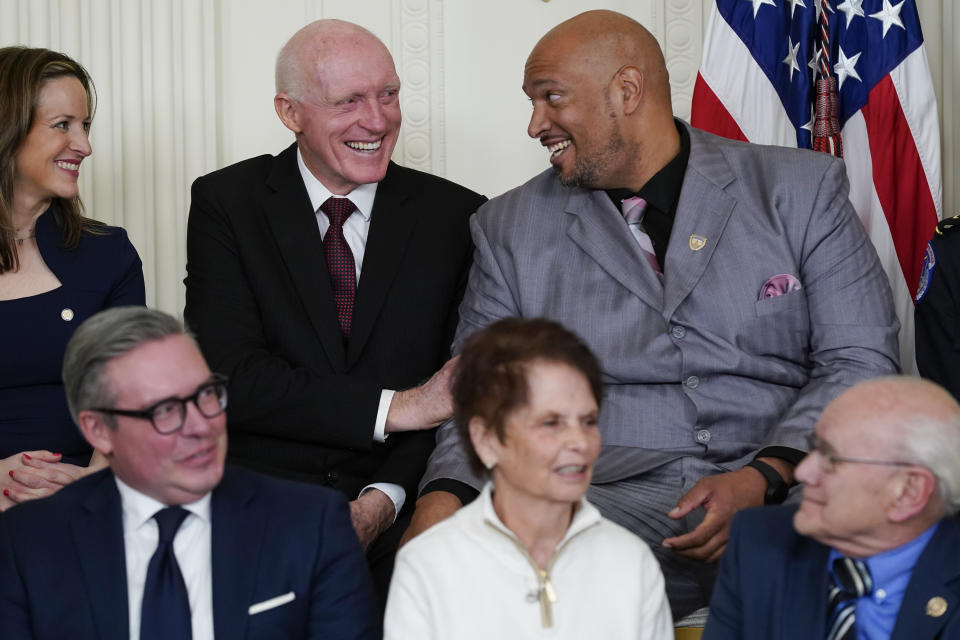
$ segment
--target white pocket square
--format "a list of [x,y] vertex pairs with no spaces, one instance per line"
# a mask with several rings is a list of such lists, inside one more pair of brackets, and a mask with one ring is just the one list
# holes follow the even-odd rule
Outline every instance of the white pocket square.
[[248,615],[255,615],[261,613],[270,609],[278,607],[288,603],[295,599],[295,595],[293,591],[288,592],[288,593],[271,598],[255,604],[251,605],[248,610]]

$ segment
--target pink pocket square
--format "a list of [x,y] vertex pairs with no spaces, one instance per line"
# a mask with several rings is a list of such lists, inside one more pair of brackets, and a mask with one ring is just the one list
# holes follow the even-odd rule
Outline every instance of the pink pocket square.
[[789,292],[801,289],[801,285],[798,279],[792,275],[786,274],[778,274],[768,279],[761,288],[759,299],[764,299],[779,296]]

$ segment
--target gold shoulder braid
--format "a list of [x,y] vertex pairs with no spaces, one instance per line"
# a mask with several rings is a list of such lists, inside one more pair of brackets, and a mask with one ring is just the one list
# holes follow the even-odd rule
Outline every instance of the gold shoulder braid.
[[954,231],[960,228],[960,215],[959,215],[944,219],[938,223],[935,231],[936,235],[943,235],[948,232]]

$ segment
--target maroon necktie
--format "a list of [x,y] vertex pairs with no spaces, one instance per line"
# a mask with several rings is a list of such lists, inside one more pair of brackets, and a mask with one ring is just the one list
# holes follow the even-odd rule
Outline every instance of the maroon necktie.
[[322,244],[330,277],[338,319],[344,338],[348,339],[350,334],[353,306],[356,284],[356,269],[353,255],[343,235],[343,223],[356,209],[354,203],[347,198],[330,197],[320,206],[320,210],[328,217],[330,223],[327,231],[323,238]]

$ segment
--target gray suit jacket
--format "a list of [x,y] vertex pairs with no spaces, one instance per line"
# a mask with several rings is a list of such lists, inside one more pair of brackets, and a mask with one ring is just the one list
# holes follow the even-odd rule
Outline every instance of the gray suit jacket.
[[[608,482],[642,473],[680,457],[696,456],[725,469],[738,469],[762,447],[779,445],[805,450],[805,438],[824,406],[845,388],[863,379],[898,372],[897,320],[888,283],[873,248],[848,198],[848,185],[843,162],[818,152],[738,143],[690,128],[691,150],[667,252],[662,286],[618,212],[604,192],[563,187],[550,169],[483,206],[470,222],[476,251],[455,344],[495,320],[510,316],[551,318],[580,334],[599,357],[604,371],[605,393],[599,422],[605,448],[594,472],[594,482]],[[439,478],[455,478],[479,488],[481,482],[470,473],[452,423],[438,431],[438,443],[421,486]],[[796,276],[803,288],[774,298],[759,299],[765,281],[780,273]]]

